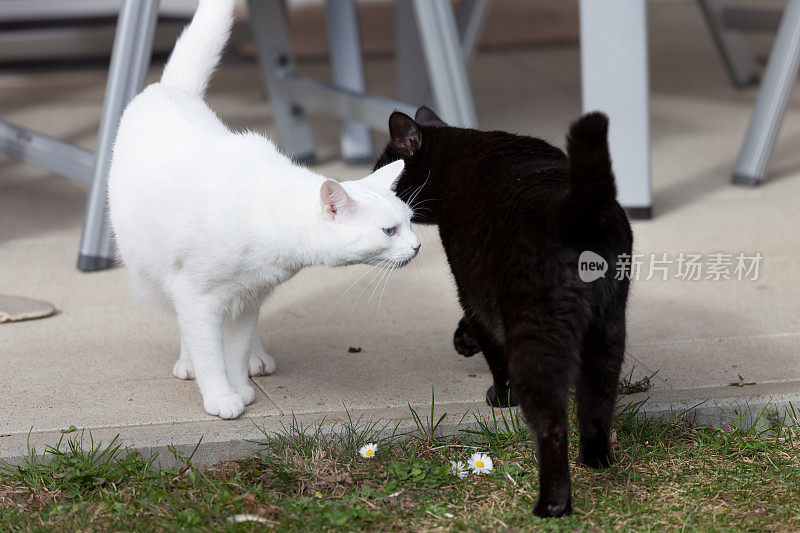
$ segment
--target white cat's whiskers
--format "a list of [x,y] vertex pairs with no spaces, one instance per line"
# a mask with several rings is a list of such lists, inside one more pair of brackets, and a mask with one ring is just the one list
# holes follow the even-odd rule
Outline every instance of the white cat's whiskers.
[[412,205],[415,206],[420,205],[427,202],[430,202],[438,200],[437,198],[426,198],[428,199],[423,199],[416,202]]
[[409,207],[413,210],[417,209],[418,207],[419,206],[428,202],[432,202],[437,200],[439,199],[430,198],[428,199],[424,199],[409,205]]
[[390,273],[385,282],[382,290],[379,297],[378,311],[377,314],[379,314],[381,309],[383,295],[392,277],[397,270],[397,266],[399,263],[399,261],[394,260],[390,268]]
[[439,200],[431,198],[432,199],[424,199],[409,205],[409,206],[413,213],[412,218],[419,213],[425,212],[433,215],[433,209],[430,207],[419,207],[428,202],[433,202]]
[[412,204],[417,197],[421,192],[425,186],[428,182],[430,177],[430,171],[429,169],[428,175],[425,180],[421,185],[417,187],[412,195],[406,203],[410,205],[411,204]]
[[[362,289],[356,297],[354,301],[357,302],[360,298],[365,292],[372,284],[383,272],[382,270],[378,270],[378,271],[367,283]],[[389,260],[381,260],[376,266],[384,268],[388,264]]]
[[418,186],[413,189],[411,194],[409,198],[406,202],[406,204],[410,205],[414,201],[424,185],[425,184]]
[[413,188],[413,185],[410,185],[410,186],[398,192],[396,190],[396,195],[399,197],[401,197],[407,192]]
[[386,276],[391,272],[390,265],[394,262],[388,259],[387,265],[384,269],[383,273],[378,281],[369,297],[369,298],[363,309],[365,311],[368,307],[374,295]]
[[378,307],[376,315],[380,313],[381,306],[382,302],[382,297],[391,276],[396,267],[397,261],[393,260],[390,264],[387,269],[387,275],[382,279],[383,283],[383,288],[379,295],[379,300]]
[[[349,285],[340,295],[336,300],[335,305],[338,305],[342,297],[361,280],[381,264],[375,264],[370,268]],[[373,260],[378,258],[381,254],[378,254],[372,257],[371,257],[364,262],[368,263]]]

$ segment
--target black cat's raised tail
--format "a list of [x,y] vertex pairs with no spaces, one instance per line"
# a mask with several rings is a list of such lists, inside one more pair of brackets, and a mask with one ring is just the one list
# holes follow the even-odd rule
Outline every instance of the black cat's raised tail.
[[594,211],[615,203],[617,194],[607,141],[608,119],[603,113],[593,112],[583,116],[571,125],[567,139],[567,143],[569,191],[567,197],[567,202],[571,208],[579,208],[582,213],[586,214],[586,210]]

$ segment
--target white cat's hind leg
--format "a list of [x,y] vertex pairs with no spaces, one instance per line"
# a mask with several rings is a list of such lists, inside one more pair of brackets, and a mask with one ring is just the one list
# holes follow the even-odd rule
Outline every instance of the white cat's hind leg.
[[184,380],[195,380],[194,368],[188,352],[188,348],[184,336],[181,334],[181,341],[180,354],[179,358],[175,363],[173,367],[173,373],[174,377]]
[[191,283],[178,281],[173,289],[173,298],[180,328],[188,351],[203,400],[205,410],[210,414],[227,419],[236,418],[244,411],[245,405],[243,400],[228,380],[223,345],[222,316],[218,300],[207,294],[192,290]]
[[273,374],[276,368],[276,364],[273,358],[266,353],[261,342],[256,328],[254,328],[250,345],[249,352],[248,370],[250,376],[267,376]]

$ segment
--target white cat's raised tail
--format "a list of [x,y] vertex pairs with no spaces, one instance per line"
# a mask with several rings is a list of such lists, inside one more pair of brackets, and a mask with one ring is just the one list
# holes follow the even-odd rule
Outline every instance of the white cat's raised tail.
[[150,85],[129,104],[122,118],[114,150],[108,186],[110,213],[120,255],[128,268],[136,294],[176,314],[181,336],[181,355],[174,368],[175,377],[197,380],[207,413],[225,418],[237,418],[255,397],[247,373],[270,374],[275,363],[263,350],[256,329],[260,305],[273,289],[307,265],[335,266],[362,263],[391,267],[403,266],[416,255],[421,243],[410,227],[411,210],[392,191],[403,169],[403,162],[393,163],[360,180],[341,183],[328,180],[282,155],[269,139],[257,134],[230,132],[203,100],[205,89],[231,31],[234,0],[202,0],[192,22],[180,37],[158,83]]

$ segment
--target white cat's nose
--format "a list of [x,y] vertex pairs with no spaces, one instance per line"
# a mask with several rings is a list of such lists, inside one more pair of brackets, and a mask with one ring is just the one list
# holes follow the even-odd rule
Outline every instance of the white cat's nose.
[[421,243],[419,243],[415,246],[413,246],[413,250],[416,252],[418,252],[421,247]]

